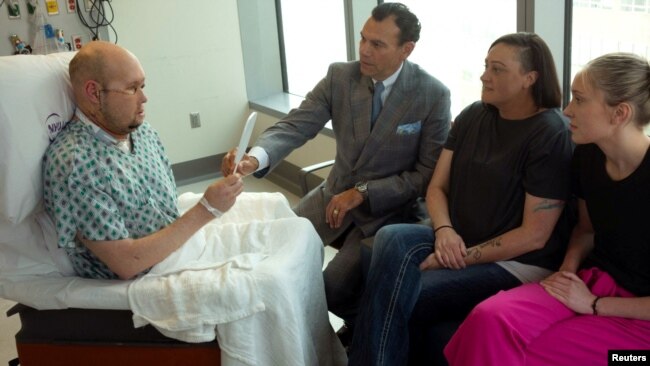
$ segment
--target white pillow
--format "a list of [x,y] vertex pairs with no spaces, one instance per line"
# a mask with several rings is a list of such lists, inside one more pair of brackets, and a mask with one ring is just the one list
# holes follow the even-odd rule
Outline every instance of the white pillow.
[[71,118],[75,107],[68,72],[68,64],[75,52],[66,52],[47,55],[20,55],[0,57],[0,219],[15,224],[19,223],[41,206],[42,194],[42,157],[50,142]]
[[5,221],[0,220],[0,283],[7,277],[26,275],[71,276],[75,274],[70,261],[64,250],[57,246],[57,238],[55,229],[48,215],[44,212],[40,212],[15,225],[11,225]]

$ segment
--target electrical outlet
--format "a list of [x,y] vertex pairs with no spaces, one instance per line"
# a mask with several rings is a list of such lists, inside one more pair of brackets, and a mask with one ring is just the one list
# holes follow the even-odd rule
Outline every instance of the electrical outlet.
[[200,115],[199,112],[192,112],[194,113],[190,113],[190,122],[191,128],[197,128],[201,127]]
[[83,45],[82,40],[82,36],[78,35],[73,35],[71,36],[72,44],[72,50],[75,51],[81,49],[82,45]]
[[67,0],[67,9],[68,13],[72,13],[76,12],[76,0]]

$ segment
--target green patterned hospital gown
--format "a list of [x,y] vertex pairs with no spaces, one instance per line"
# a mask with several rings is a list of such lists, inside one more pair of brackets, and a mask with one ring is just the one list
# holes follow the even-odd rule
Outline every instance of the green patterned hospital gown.
[[179,215],[176,204],[176,188],[170,165],[158,136],[148,123],[144,123],[132,134],[132,153],[123,152],[116,146],[100,140],[94,135],[91,127],[77,120],[72,120],[59,134],[46,152],[43,167],[45,208],[55,223],[60,247],[65,248],[78,275],[82,277],[112,279],[118,277],[77,239],[77,233],[90,240],[114,240],[143,237],[157,231],[173,222]]

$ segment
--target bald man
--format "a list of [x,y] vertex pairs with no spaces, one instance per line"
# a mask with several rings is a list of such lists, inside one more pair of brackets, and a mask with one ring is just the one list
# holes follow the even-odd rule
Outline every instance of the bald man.
[[56,224],[59,246],[65,249],[77,274],[82,277],[106,279],[129,279],[145,272],[184,244],[190,236],[221,213],[229,210],[243,189],[241,177],[237,174],[218,181],[208,187],[201,201],[181,216],[177,208],[175,181],[162,144],[156,132],[145,121],[145,74],[139,60],[126,49],[107,42],[96,41],[86,44],[70,62],[69,72],[77,107],[74,118],[58,135],[47,151],[44,161],[44,192],[45,208]]

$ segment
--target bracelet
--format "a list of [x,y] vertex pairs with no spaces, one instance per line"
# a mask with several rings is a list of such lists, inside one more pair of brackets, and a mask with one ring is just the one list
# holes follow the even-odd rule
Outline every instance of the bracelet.
[[449,225],[443,225],[441,226],[437,227],[439,228],[434,229],[434,234],[440,230],[444,228],[449,228],[453,229],[453,226]]
[[602,297],[597,296],[594,300],[591,305],[592,310],[592,314],[597,316],[598,314],[597,307],[597,303]]
[[221,217],[224,213],[222,212],[216,208],[212,207],[205,197],[202,197],[199,202],[203,207],[217,218]]

